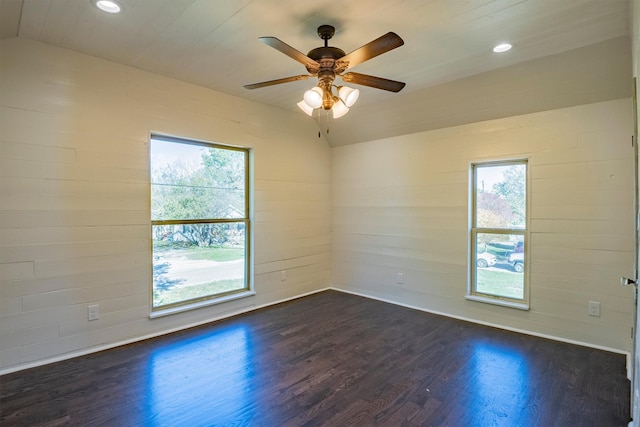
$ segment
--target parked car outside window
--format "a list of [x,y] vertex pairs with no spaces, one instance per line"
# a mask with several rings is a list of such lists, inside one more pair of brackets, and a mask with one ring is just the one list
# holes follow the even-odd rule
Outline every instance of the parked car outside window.
[[496,264],[496,257],[488,252],[485,252],[477,254],[477,267],[480,268],[486,268],[490,266],[492,266]]
[[524,253],[522,252],[515,252],[515,251],[509,255],[509,263],[513,268],[516,272],[520,273],[524,272]]

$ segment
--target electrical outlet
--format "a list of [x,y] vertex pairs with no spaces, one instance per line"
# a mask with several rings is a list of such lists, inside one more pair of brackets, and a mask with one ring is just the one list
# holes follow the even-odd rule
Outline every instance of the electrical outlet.
[[286,270],[282,270],[281,273],[281,281],[286,281],[287,277],[287,272]]
[[589,301],[588,306],[588,312],[589,316],[593,316],[598,317],[600,316],[600,302],[596,301]]
[[99,309],[99,305],[92,305],[88,306],[88,319],[89,321],[98,320],[100,317]]
[[397,273],[396,283],[399,285],[404,284],[404,274],[402,273]]

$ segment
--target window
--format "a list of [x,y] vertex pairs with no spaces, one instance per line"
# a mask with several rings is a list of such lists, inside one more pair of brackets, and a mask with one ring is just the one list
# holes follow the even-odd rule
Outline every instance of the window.
[[174,307],[218,300],[224,297],[235,296],[249,291],[249,234],[250,230],[248,196],[248,150],[212,144],[152,135],[150,143],[152,253],[153,260],[152,310],[162,310]]
[[471,280],[469,298],[528,309],[527,264],[527,161],[514,161],[477,164],[472,165],[472,212],[470,237],[471,241]]

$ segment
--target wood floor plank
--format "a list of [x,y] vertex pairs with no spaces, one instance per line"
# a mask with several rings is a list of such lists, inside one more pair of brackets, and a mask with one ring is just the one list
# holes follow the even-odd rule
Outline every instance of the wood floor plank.
[[335,291],[328,291],[185,331],[54,364],[0,376],[0,424],[4,426],[271,426],[572,426],[626,426],[629,419],[629,388],[623,355],[514,333],[443,317]]

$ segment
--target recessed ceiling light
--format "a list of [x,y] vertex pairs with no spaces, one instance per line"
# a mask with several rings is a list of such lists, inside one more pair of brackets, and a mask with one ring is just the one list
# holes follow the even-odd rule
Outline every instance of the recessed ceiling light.
[[493,48],[493,52],[496,53],[501,53],[509,51],[512,47],[512,45],[508,43],[502,43],[497,45]]
[[119,13],[123,11],[123,7],[117,2],[113,0],[92,0],[92,2],[96,7],[105,12],[114,14]]

